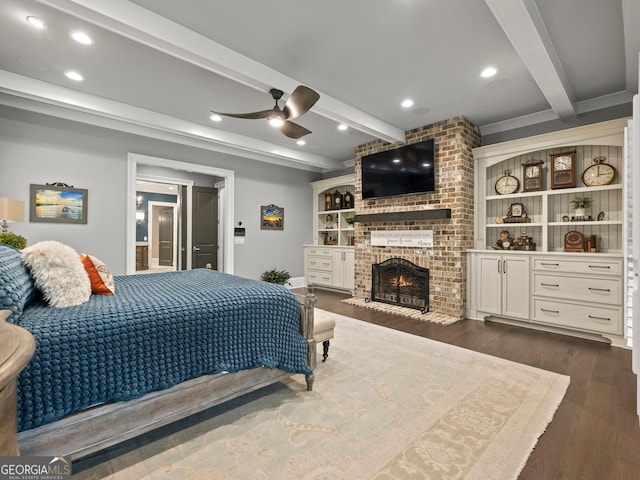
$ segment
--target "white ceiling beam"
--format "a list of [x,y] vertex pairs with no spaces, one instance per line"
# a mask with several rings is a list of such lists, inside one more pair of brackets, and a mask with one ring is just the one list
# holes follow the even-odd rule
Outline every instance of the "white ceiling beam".
[[[248,86],[264,92],[275,86],[290,95],[300,82],[209,39],[195,32],[126,0],[38,0],[39,2],[107,29],[113,32],[190,63]],[[405,137],[404,131],[319,91],[320,99],[312,109],[315,113],[335,121],[345,124],[354,129],[392,143],[404,142]]]
[[70,120],[84,122],[98,126],[128,133],[136,134],[250,159],[306,170],[319,171],[338,170],[343,168],[342,162],[315,154],[294,150],[250,137],[217,129],[130,105],[15,74],[11,72],[0,70],[0,95],[0,104]]
[[484,0],[490,9],[517,53],[520,57],[555,113],[563,120],[570,120],[576,117],[575,98],[565,72],[534,0]]

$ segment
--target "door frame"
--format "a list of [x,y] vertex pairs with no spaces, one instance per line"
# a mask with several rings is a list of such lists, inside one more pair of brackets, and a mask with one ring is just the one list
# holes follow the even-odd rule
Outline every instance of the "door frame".
[[172,233],[173,239],[173,266],[174,270],[179,268],[178,247],[178,203],[165,202],[159,201],[148,201],[149,216],[148,221],[149,221],[148,238],[148,264],[151,269],[152,267],[152,262],[153,254],[152,256],[153,244],[153,221],[154,221],[152,213],[154,207],[166,206],[172,208],[173,222],[173,229]]
[[[138,175],[138,165],[161,167],[181,171],[185,171],[224,178],[214,185],[219,189],[219,245],[221,261],[218,266],[219,271],[230,274],[234,274],[234,200],[235,172],[231,170],[133,153],[127,153],[127,159],[126,244],[126,274],[135,274],[135,254],[136,234],[135,230],[136,222],[135,216],[136,206],[136,179],[149,179],[154,177],[143,174]],[[192,247],[191,226],[191,200],[183,200],[187,209],[187,243],[184,247],[190,251]],[[193,183],[183,179],[163,177],[165,183],[172,183],[178,185],[187,185],[188,192],[187,196],[190,197]],[[187,255],[187,269],[191,269],[191,257]]]

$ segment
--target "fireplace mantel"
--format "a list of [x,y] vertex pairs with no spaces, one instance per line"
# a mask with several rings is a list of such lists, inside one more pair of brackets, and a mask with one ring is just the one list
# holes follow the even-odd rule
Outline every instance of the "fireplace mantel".
[[451,208],[445,208],[443,209],[433,209],[397,212],[376,213],[368,214],[356,214],[354,217],[355,222],[369,223],[373,222],[394,221],[422,220],[439,219],[447,219],[451,218]]

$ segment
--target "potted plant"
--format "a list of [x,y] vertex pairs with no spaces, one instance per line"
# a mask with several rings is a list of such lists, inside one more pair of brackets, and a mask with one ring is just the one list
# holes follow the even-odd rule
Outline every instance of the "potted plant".
[[575,210],[575,215],[577,219],[585,217],[585,210],[591,206],[591,197],[583,197],[577,196],[570,202],[572,206]]
[[8,232],[0,233],[0,243],[7,244],[19,250],[25,249],[27,243],[26,238],[22,236]]
[[353,216],[349,217],[345,217],[345,221],[350,227],[354,227],[353,226],[355,222],[355,217]]
[[264,272],[261,276],[261,280],[267,282],[282,285],[289,284],[289,279],[292,277],[288,271],[284,270],[271,269],[271,270]]

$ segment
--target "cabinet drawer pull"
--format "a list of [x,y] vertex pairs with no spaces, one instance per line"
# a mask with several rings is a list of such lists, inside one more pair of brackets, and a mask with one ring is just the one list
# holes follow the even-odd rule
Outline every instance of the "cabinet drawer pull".
[[588,287],[588,290],[593,291],[610,292],[612,291],[610,289],[598,288]]
[[559,284],[553,284],[545,283],[541,283],[542,286],[555,287],[559,287]]
[[541,262],[541,265],[546,266],[554,266],[559,267],[559,263],[549,263]]
[[600,265],[588,265],[589,268],[595,268],[606,269],[610,269],[611,267],[612,266]]
[[559,314],[560,312],[556,310],[553,310],[541,308],[541,311],[551,313]]
[[588,314],[588,318],[592,320],[597,320],[610,322],[612,320],[609,318],[595,316],[589,315]]

